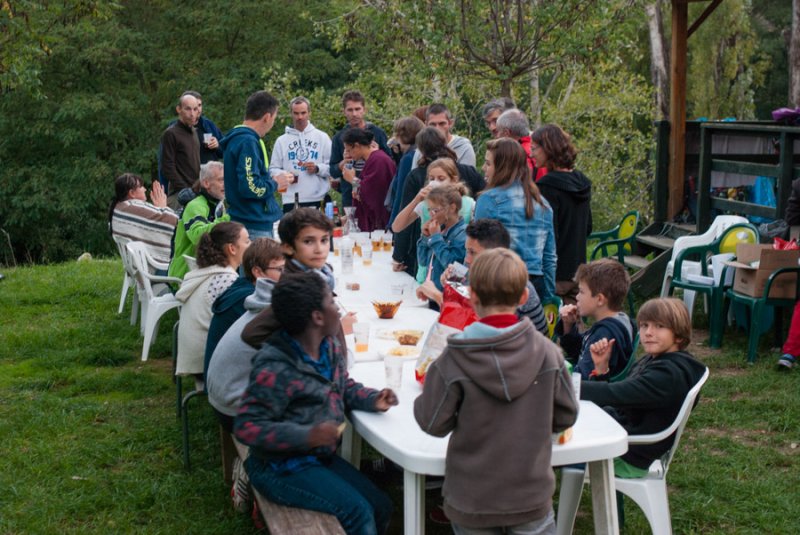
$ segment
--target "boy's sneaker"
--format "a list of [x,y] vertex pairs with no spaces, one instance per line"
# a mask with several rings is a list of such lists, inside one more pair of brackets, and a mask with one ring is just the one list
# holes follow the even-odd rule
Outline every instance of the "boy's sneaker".
[[238,456],[234,459],[232,476],[233,480],[231,491],[231,496],[234,508],[239,512],[243,513],[247,513],[250,509],[253,499],[250,490],[249,478],[244,467],[244,464]]
[[796,358],[789,354],[783,354],[777,362],[779,369],[784,369],[788,370],[795,366],[796,362]]

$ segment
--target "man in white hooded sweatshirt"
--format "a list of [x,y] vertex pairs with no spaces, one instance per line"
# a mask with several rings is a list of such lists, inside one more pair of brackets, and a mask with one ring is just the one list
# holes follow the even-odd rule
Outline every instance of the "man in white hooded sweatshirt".
[[283,210],[286,214],[294,208],[296,195],[300,207],[318,207],[329,191],[329,165],[331,150],[331,139],[327,134],[315,128],[310,122],[310,104],[308,99],[299,95],[290,102],[293,126],[285,128],[285,133],[276,140],[270,161],[269,171],[273,176],[277,173],[292,173],[295,178],[282,195]]

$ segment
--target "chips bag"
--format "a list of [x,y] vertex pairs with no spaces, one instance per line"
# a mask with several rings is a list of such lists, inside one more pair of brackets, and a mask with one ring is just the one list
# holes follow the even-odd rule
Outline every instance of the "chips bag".
[[425,339],[421,353],[417,360],[415,368],[415,375],[418,382],[423,383],[428,366],[441,355],[447,344],[447,336],[460,332],[466,327],[479,319],[469,300],[469,287],[456,282],[449,282],[444,285],[443,298],[440,315],[437,322],[429,331]]

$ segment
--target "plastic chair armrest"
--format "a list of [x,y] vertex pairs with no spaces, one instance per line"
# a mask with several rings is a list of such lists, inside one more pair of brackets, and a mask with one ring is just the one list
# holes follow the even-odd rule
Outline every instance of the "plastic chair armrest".
[[[691,261],[685,257],[694,254],[701,253],[705,253],[709,251],[708,245],[696,245],[698,246],[693,246],[682,249],[674,260],[673,271],[673,280],[680,280],[684,261]],[[705,257],[701,257],[700,261],[701,271],[701,275],[708,275],[708,268]]]
[[162,283],[172,283],[176,284],[180,286],[184,280],[176,277],[167,276],[155,275],[149,273],[145,275],[151,282]]
[[769,277],[764,288],[763,299],[768,299],[772,284],[777,277],[785,273],[797,273],[800,280],[800,266],[797,267],[790,267],[780,268],[772,272]]
[[587,240],[603,239],[611,236],[615,236],[621,227],[618,225],[612,229],[605,231],[600,231],[592,232],[587,238]]

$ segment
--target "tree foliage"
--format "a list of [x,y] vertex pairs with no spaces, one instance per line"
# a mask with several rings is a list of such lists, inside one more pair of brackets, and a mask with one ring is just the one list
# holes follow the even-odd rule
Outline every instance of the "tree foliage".
[[[487,134],[479,112],[486,101],[503,93],[514,95],[521,109],[566,128],[580,150],[578,165],[595,182],[595,214],[600,227],[615,221],[623,209],[637,208],[648,214],[651,168],[653,104],[648,68],[645,0],[338,0],[309,0],[302,5],[248,0],[224,4],[214,0],[177,3],[166,0],[120,0],[116,3],[85,0],[0,0],[0,230],[9,233],[17,260],[56,261],[86,252],[110,253],[114,247],[107,234],[106,216],[114,177],[127,170],[154,179],[156,172],[156,153],[162,131],[175,116],[176,97],[189,88],[203,93],[204,112],[225,131],[241,122],[245,98],[256,89],[269,89],[284,105],[267,142],[269,147],[290,121],[286,107],[291,98],[301,93],[310,99],[313,124],[331,134],[343,126],[340,96],[345,89],[359,89],[367,96],[368,119],[390,131],[394,120],[435,101],[445,102],[456,116],[456,132],[472,139],[480,163]],[[763,56],[744,15],[755,12],[749,0],[732,0],[724,31],[711,32],[694,43],[693,65],[719,68],[719,85],[694,88],[697,104],[727,114],[729,109],[752,109]],[[531,101],[541,102],[541,110],[530,110]]]

